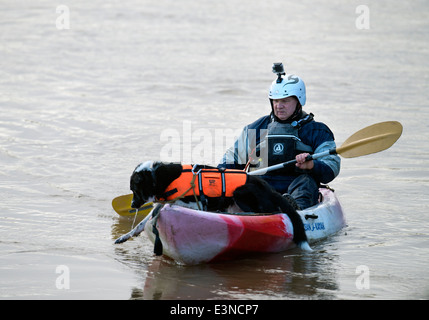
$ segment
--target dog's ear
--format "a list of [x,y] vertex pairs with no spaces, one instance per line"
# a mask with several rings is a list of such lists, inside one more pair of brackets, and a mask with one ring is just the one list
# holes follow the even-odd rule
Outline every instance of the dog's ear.
[[141,185],[143,182],[144,184],[144,174],[143,176],[142,172],[134,171],[131,176],[130,179],[130,189],[133,190],[135,185],[136,186]]
[[131,176],[130,181],[131,189],[134,190],[133,185],[137,188],[141,188],[145,187],[146,188],[150,186],[153,186],[153,181],[152,174],[150,171],[146,170],[141,170],[143,171],[134,171],[132,175]]

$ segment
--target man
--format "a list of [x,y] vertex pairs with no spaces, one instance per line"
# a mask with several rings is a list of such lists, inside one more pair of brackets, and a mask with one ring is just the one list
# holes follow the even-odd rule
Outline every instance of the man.
[[272,70],[279,77],[270,85],[269,100],[271,104],[271,113],[246,126],[238,138],[233,147],[227,150],[218,167],[239,169],[265,167],[295,159],[297,163],[286,168],[269,172],[261,177],[267,181],[274,189],[283,194],[288,193],[294,198],[300,209],[305,209],[318,203],[319,189],[320,183],[327,183],[331,181],[340,173],[340,159],[338,155],[330,155],[316,160],[306,161],[306,157],[310,154],[322,152],[336,147],[333,133],[324,123],[313,121],[313,114],[307,114],[302,109],[306,101],[306,94],[305,85],[300,77],[290,74],[285,74],[282,63],[275,63]]

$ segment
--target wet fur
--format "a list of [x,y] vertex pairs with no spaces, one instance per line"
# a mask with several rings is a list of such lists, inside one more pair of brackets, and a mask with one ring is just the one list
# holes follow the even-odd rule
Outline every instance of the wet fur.
[[[293,200],[284,197],[273,189],[265,180],[255,176],[248,175],[247,183],[237,188],[233,193],[233,197],[224,199],[214,198],[208,198],[208,211],[215,211],[226,212],[230,208],[238,206],[243,212],[268,213],[286,213],[289,217],[292,223],[294,230],[294,236],[293,241],[299,245],[307,242],[307,238],[304,229],[303,223],[295,208]],[[132,208],[138,208],[146,202],[155,198],[160,198],[169,184],[180,176],[182,171],[181,164],[174,163],[166,164],[159,162],[154,162],[152,169],[139,169],[139,165],[130,177],[130,188],[133,193]],[[195,198],[193,196],[180,199],[186,203],[195,203]]]

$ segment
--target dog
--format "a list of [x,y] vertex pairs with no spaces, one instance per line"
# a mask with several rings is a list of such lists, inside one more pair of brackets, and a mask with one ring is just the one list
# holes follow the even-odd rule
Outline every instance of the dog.
[[[283,213],[287,214],[292,223],[294,231],[293,241],[300,247],[307,250],[311,250],[308,244],[303,223],[292,198],[283,196],[272,188],[267,182],[260,177],[244,174],[246,179],[243,184],[235,188],[232,192],[232,196],[226,197],[206,197],[206,205],[205,209],[209,211],[228,212],[238,212],[238,209],[243,212],[266,213]],[[170,184],[181,176],[184,168],[180,163],[172,163],[152,162],[148,161],[137,166],[130,178],[130,188],[133,194],[132,208],[138,208],[148,201],[154,201],[165,197],[165,191]],[[195,207],[196,201],[202,201],[201,196],[187,196],[180,198],[180,205]],[[220,170],[213,167],[202,166],[206,169],[209,168],[214,172]]]

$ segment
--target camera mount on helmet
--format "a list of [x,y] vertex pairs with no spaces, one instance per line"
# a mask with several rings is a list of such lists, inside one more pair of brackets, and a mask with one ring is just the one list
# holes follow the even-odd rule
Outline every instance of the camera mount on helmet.
[[285,75],[284,67],[282,62],[275,62],[274,64],[273,62],[272,71],[273,73],[277,74],[278,78],[277,79],[277,83],[281,83],[282,81],[282,75]]

